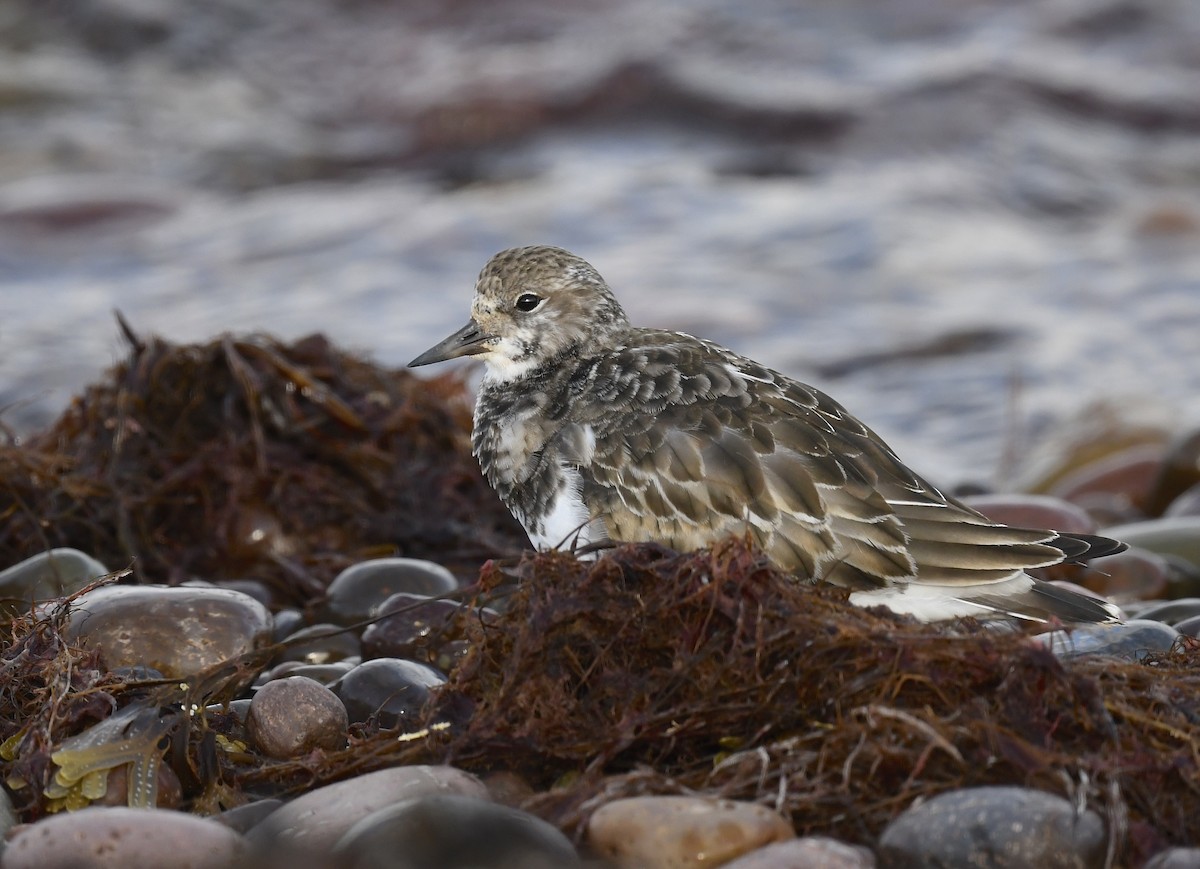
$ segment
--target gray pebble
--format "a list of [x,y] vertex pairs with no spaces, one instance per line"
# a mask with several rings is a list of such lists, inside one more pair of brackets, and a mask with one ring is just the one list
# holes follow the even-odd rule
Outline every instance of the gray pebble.
[[376,559],[355,564],[341,572],[328,586],[325,607],[325,617],[339,624],[348,625],[362,621],[372,616],[376,607],[393,594],[401,592],[431,597],[454,591],[458,588],[458,581],[447,569],[431,561],[397,557]]
[[359,821],[341,838],[334,852],[347,869],[505,869],[569,869],[580,864],[572,844],[557,828],[530,814],[478,798],[448,795],[417,798],[380,810]]
[[1107,843],[1104,825],[1098,815],[1088,809],[1078,816],[1069,801],[1045,792],[1018,787],[998,786],[966,789],[944,793],[909,809],[889,824],[880,837],[877,852],[880,865],[889,869],[942,869],[949,867],[989,867],[993,869],[1014,869],[1037,866],[1041,869],[1081,869],[1104,866]]
[[266,756],[282,759],[299,757],[316,749],[335,750],[344,747],[347,741],[348,723],[346,708],[332,691],[315,681],[301,676],[292,676],[270,682],[257,691],[251,702],[246,725],[248,734]]

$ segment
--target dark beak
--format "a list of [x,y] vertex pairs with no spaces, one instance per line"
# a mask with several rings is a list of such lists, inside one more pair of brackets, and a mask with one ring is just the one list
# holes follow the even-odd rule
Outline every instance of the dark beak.
[[418,356],[409,363],[409,367],[416,367],[464,356],[475,355],[488,349],[487,344],[494,336],[483,333],[477,323],[472,319],[467,325]]

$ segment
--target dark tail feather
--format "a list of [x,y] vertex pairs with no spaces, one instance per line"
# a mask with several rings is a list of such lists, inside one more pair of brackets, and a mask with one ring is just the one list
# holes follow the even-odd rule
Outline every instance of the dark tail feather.
[[1058,533],[1056,537],[1047,543],[1061,550],[1065,555],[1064,561],[1072,563],[1081,563],[1091,559],[1119,553],[1127,549],[1127,544],[1110,538],[1097,535]]

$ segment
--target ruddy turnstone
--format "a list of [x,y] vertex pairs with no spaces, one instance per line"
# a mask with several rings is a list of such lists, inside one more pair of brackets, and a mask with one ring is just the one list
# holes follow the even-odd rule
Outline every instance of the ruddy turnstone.
[[486,364],[474,414],[473,449],[487,478],[539,549],[569,542],[658,541],[679,550],[697,549],[725,535],[748,532],[775,563],[809,580],[823,580],[852,589],[851,601],[862,606],[883,605],[926,621],[967,615],[1084,622],[1115,620],[1115,607],[1030,577],[1025,570],[1119,552],[1125,545],[1107,538],[1001,526],[940,491],[905,466],[882,439],[826,394],[722,347],[686,334],[633,327],[602,276],[582,258],[560,248],[532,245],[495,254],[480,273],[468,324],[409,363],[418,366],[464,356],[480,356]]

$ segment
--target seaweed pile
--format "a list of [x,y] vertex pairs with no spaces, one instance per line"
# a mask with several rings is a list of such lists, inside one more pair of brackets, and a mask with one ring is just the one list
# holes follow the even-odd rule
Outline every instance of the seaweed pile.
[[473,578],[482,560],[523,547],[525,535],[481,477],[469,450],[470,396],[461,378],[450,373],[427,381],[377,366],[335,349],[319,334],[288,345],[264,336],[224,337],[206,344],[176,345],[153,337],[144,341],[122,323],[132,349],[129,358],[81,395],[52,427],[21,444],[0,444],[0,563],[10,564],[52,547],[76,547],[113,566],[131,565],[139,580],[174,584],[187,579],[254,578],[268,583],[282,599],[304,605],[346,566],[367,557],[394,554],[433,558],[465,578]]
[[[1128,847],[1135,853],[1200,840],[1200,642],[1186,638],[1170,652],[1138,662],[1084,657],[1064,662],[1031,637],[964,621],[950,627],[923,625],[881,610],[866,611],[848,604],[843,590],[800,585],[765,561],[746,541],[736,539],[687,555],[647,545],[621,547],[592,564],[554,553],[528,558],[514,572],[521,579],[500,622],[472,627],[473,648],[449,686],[474,706],[468,726],[447,745],[448,758],[469,770],[501,763],[550,788],[528,806],[567,829],[577,829],[597,806],[616,797],[650,793],[701,793],[763,802],[789,815],[799,833],[821,833],[871,843],[885,824],[918,797],[983,784],[1024,784],[1084,801],[1106,813],[1112,836],[1128,830]],[[495,564],[483,572],[485,585],[503,578]]]

